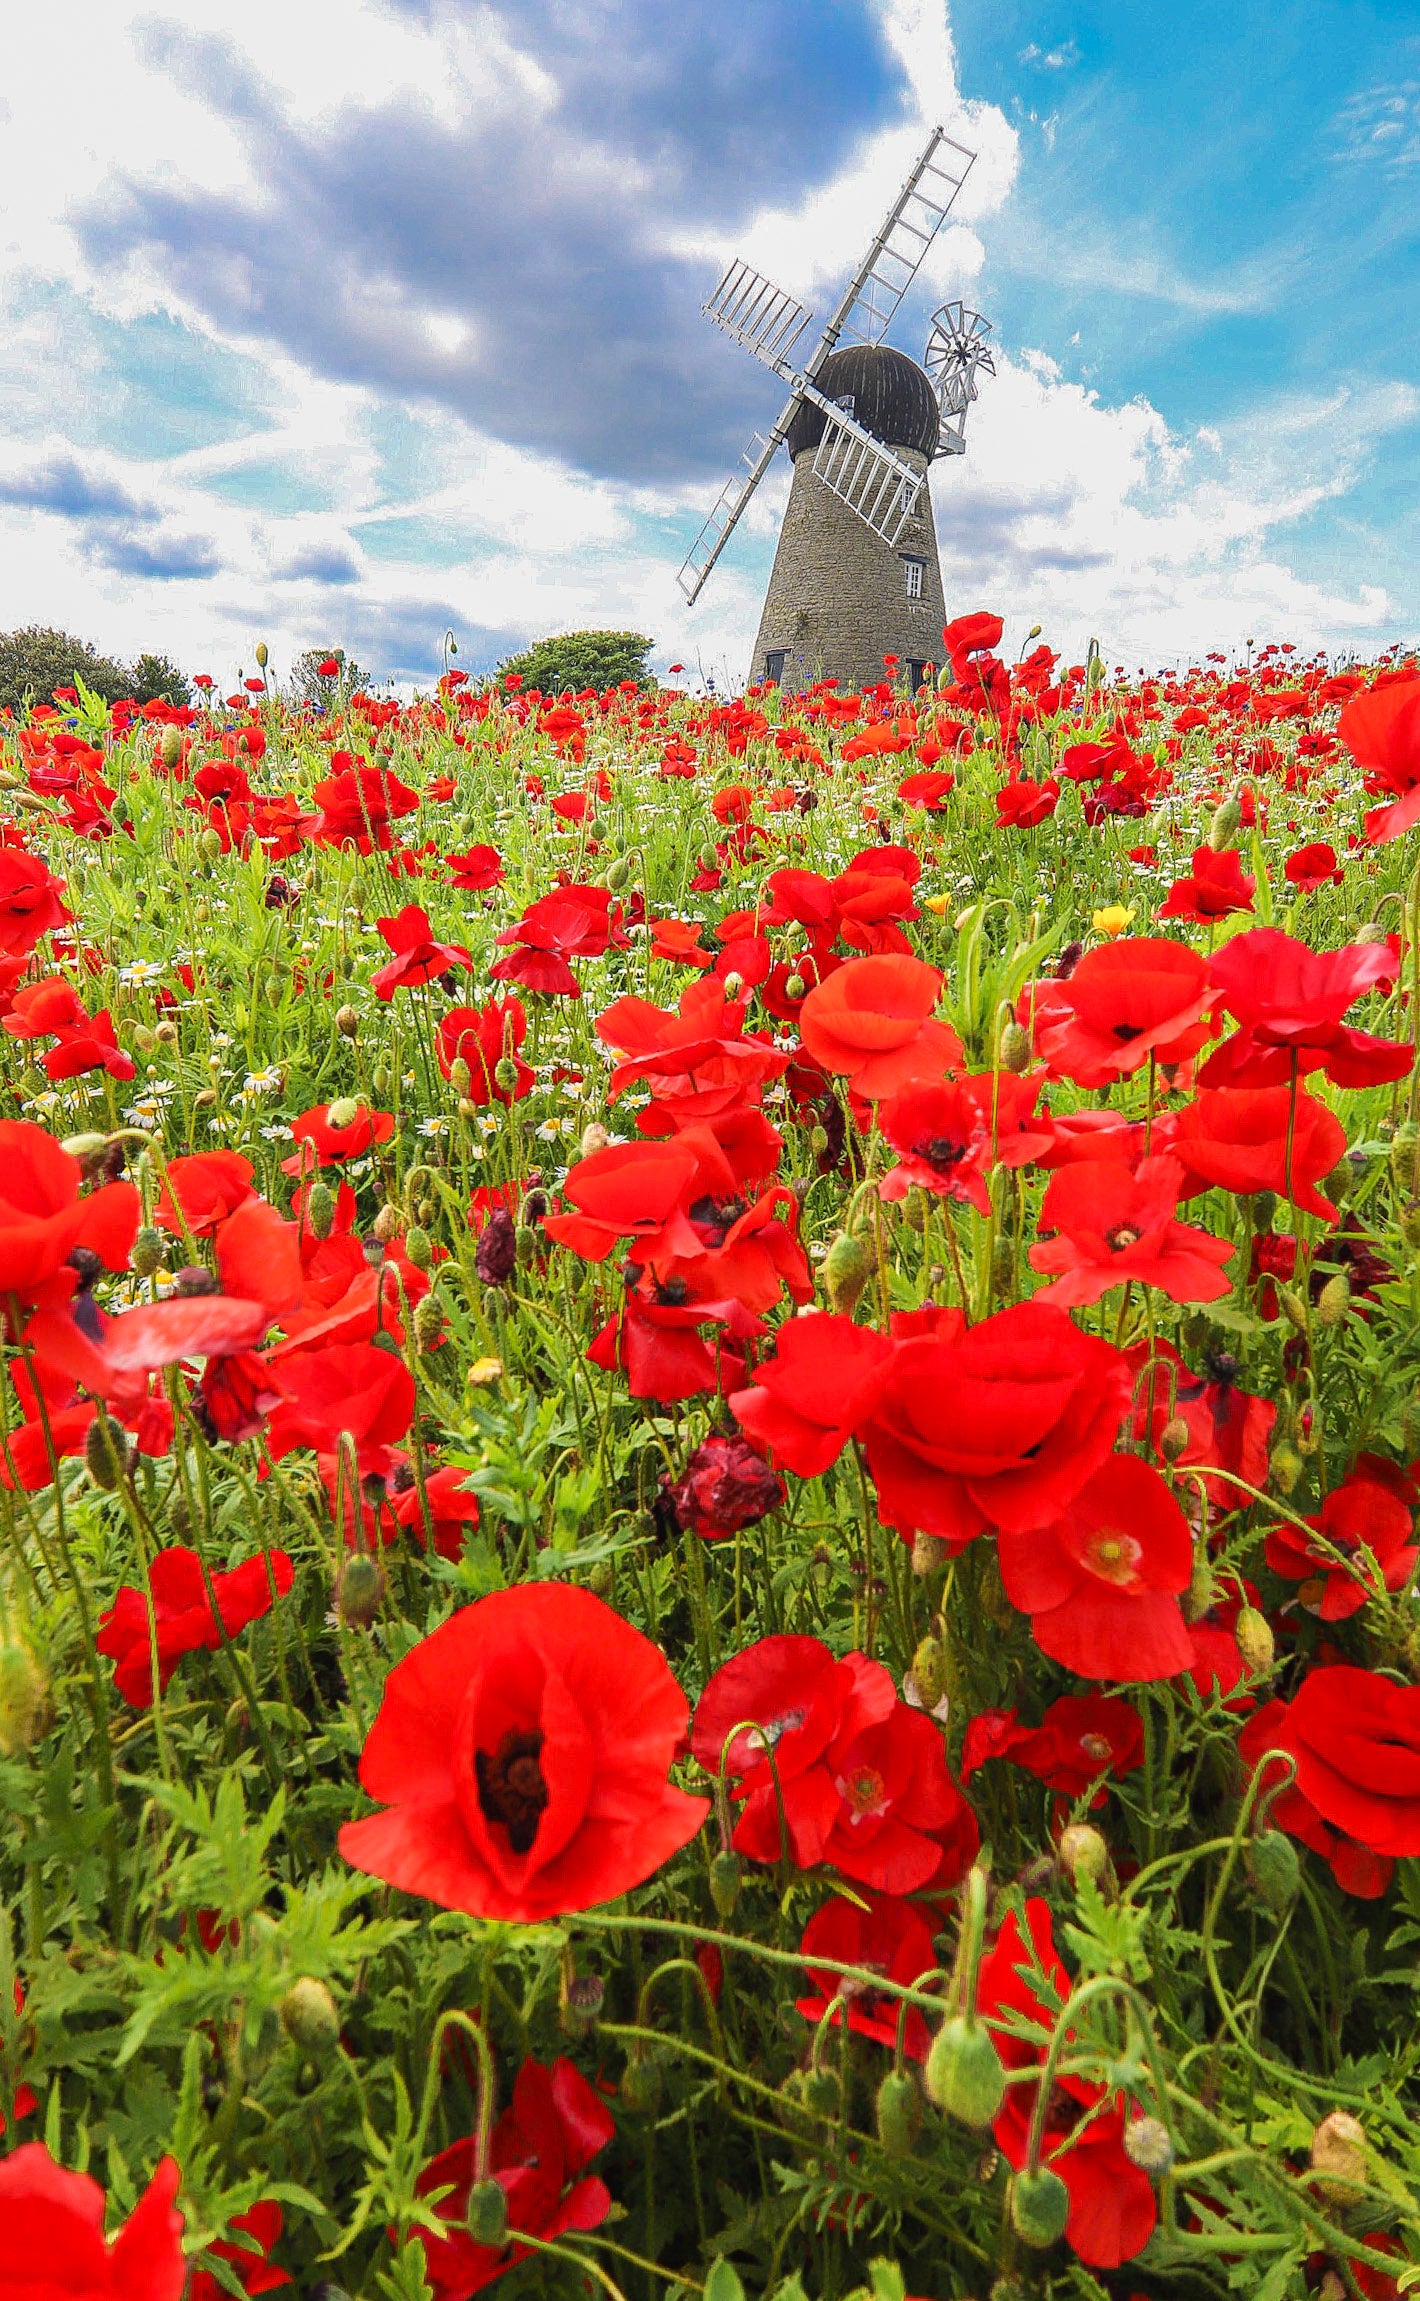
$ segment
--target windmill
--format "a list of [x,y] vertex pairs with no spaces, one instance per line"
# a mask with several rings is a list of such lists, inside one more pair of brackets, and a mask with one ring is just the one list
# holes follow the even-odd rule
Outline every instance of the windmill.
[[781,444],[787,446],[795,472],[755,646],[753,675],[794,688],[829,675],[853,687],[883,677],[883,656],[895,655],[915,687],[936,651],[945,612],[927,472],[934,456],[965,452],[965,420],[981,373],[994,374],[987,321],[958,301],[943,305],[933,317],[922,365],[882,341],[976,157],[938,127],[922,153],[811,351],[800,351],[813,317],[802,303],[742,261],[732,262],[703,308],[710,319],[774,371],[791,393],[768,435],[755,435],[691,547],[677,580],[692,605]]

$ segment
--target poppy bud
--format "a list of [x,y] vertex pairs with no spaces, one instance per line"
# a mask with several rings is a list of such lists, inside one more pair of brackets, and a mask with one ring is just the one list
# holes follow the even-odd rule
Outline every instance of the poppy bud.
[[1356,1178],[1349,1156],[1343,1156],[1322,1180],[1320,1186],[1327,1199],[1335,1206],[1340,1206],[1348,1195]]
[[1285,1914],[1295,1900],[1300,1887],[1300,1862],[1292,1840],[1281,1830],[1269,1828],[1256,1835],[1249,1843],[1246,1853],[1246,1867],[1248,1878],[1260,1900],[1277,1915]]
[[1393,1181],[1406,1190],[1411,1192],[1416,1186],[1416,1167],[1420,1152],[1420,1130],[1409,1120],[1398,1126],[1391,1140],[1388,1153],[1390,1171]]
[[1010,1019],[1002,1030],[998,1050],[1000,1066],[1015,1075],[1020,1075],[1027,1069],[1031,1056],[1030,1035],[1016,1022]]
[[1239,801],[1234,797],[1229,797],[1221,802],[1215,811],[1207,840],[1208,847],[1215,852],[1222,852],[1230,845],[1241,827],[1242,813]]
[[258,642],[255,648],[255,659],[259,668],[264,671],[268,662],[268,650],[265,642]]
[[1366,2182],[1367,2140],[1364,2127],[1354,2115],[1342,2110],[1334,2110],[1318,2124],[1311,2138],[1309,2154],[1318,2193],[1335,2203],[1353,2203]]
[[472,1075],[467,1061],[461,1057],[455,1057],[449,1067],[449,1079],[450,1085],[461,1104],[470,1098],[472,1086]]
[[220,832],[210,824],[200,834],[198,844],[202,855],[210,861],[215,861],[223,852],[223,842]]
[[915,1535],[911,1556],[911,1571],[920,1579],[926,1579],[944,1563],[948,1555],[948,1546],[944,1539],[919,1530]]
[[334,1019],[336,1031],[346,1040],[354,1041],[358,1035],[360,1020],[357,1010],[349,1004],[344,1004],[337,1011]]
[[718,1915],[725,1920],[732,1915],[739,1898],[742,1874],[739,1858],[731,1849],[723,1849],[713,1857],[710,1867],[709,1882],[711,1900]]
[[1274,1448],[1269,1458],[1269,1472],[1271,1483],[1286,1497],[1293,1492],[1304,1469],[1303,1459],[1294,1446],[1284,1441]]
[[1180,1604],[1186,1621],[1193,1622],[1201,1620],[1215,1602],[1216,1592],[1210,1557],[1205,1545],[1195,1550],[1188,1588]]
[[810,1149],[815,1159],[821,1159],[829,1147],[829,1137],[826,1129],[821,1125],[816,1125],[811,1129],[809,1139]]
[[605,877],[607,887],[613,892],[620,892],[626,885],[630,876],[630,867],[623,858],[617,858],[608,866]]
[[1155,2180],[1168,2173],[1174,2161],[1175,2151],[1167,2129],[1159,2119],[1147,2115],[1129,2120],[1124,2127],[1123,2141],[1125,2152],[1132,2163]]
[[512,1057],[505,1055],[500,1057],[494,1065],[493,1074],[494,1083],[501,1093],[511,1095],[517,1088],[519,1076],[518,1065]]
[[470,2190],[466,2215],[466,2227],[475,2244],[499,2251],[507,2244],[509,2227],[506,2193],[496,2178],[486,2177],[473,2184]]
[[215,1089],[208,1087],[200,1090],[193,1096],[193,1109],[204,1109],[213,1108],[218,1104],[219,1098]]
[[1166,1421],[1159,1435],[1158,1448],[1163,1459],[1171,1466],[1177,1463],[1187,1448],[1190,1440],[1189,1427],[1184,1417],[1174,1414]]
[[21,1749],[34,1748],[49,1730],[54,1718],[48,1682],[33,1654],[19,1644],[0,1645],[0,1756],[12,1757]]
[[622,2073],[619,2090],[621,2100],[632,2111],[654,2113],[659,2107],[663,2090],[663,2075],[659,2060],[646,2055],[630,2059]]
[[94,1132],[87,1132],[65,1137],[60,1145],[66,1154],[84,1161],[94,1159],[108,1148],[108,1136]]
[[592,1121],[585,1128],[580,1139],[579,1148],[579,1156],[583,1158],[590,1157],[608,1146],[610,1139],[609,1131],[601,1121]]
[[146,1225],[136,1234],[130,1259],[133,1272],[140,1277],[150,1277],[165,1265],[167,1250],[166,1241],[156,1228]]
[[615,1572],[611,1560],[603,1559],[596,1562],[588,1571],[587,1586],[594,1595],[605,1600],[609,1600],[615,1587]]
[[95,1485],[108,1492],[115,1491],[128,1475],[132,1453],[127,1437],[101,1407],[87,1431],[84,1451],[86,1467]]
[[1011,2193],[1011,2221],[1017,2235],[1033,2249],[1044,2250],[1058,2241],[1064,2234],[1070,2211],[1069,2193],[1062,2178],[1048,2167],[1038,2165],[1026,2169],[1016,2176]]
[[308,1189],[305,1201],[305,1218],[308,1229],[319,1242],[328,1238],[333,1227],[336,1208],[335,1196],[324,1182],[317,1180]]
[[605,1995],[605,1985],[600,1974],[580,1974],[566,1979],[561,1992],[560,2025],[565,2034],[575,2039],[584,2038],[591,2032],[601,2012]]
[[822,1268],[824,1283],[832,1311],[839,1314],[851,1314],[875,1267],[873,1255],[866,1243],[846,1232],[839,1232],[831,1243]]
[[914,1652],[911,1665],[911,1678],[923,1708],[928,1711],[934,1711],[947,1693],[947,1653],[941,1640],[929,1634],[920,1640]]
[[1248,1669],[1255,1674],[1264,1675],[1272,1670],[1275,1652],[1275,1638],[1270,1624],[1261,1610],[1246,1604],[1239,1611],[1234,1627],[1235,1640],[1240,1654]]
[[353,1097],[346,1096],[337,1099],[329,1105],[327,1115],[328,1123],[331,1128],[339,1130],[347,1129],[355,1124],[359,1116],[360,1108],[358,1101]]
[[817,2117],[835,2121],[841,2114],[843,2103],[843,2091],[840,2077],[834,2069],[826,2066],[817,2066],[803,2073],[801,2095],[806,2108]]
[[804,977],[798,971],[791,973],[784,981],[784,996],[790,1003],[798,1003],[806,996],[807,985]]
[[1344,1320],[1351,1298],[1350,1280],[1344,1272],[1339,1272],[1322,1287],[1316,1306],[1317,1323],[1324,1329],[1334,1328]]
[[388,1095],[393,1083],[393,1075],[387,1064],[381,1064],[374,1071],[371,1082],[374,1092],[380,1096]]
[[402,1211],[398,1206],[387,1203],[379,1209],[372,1226],[372,1236],[384,1247],[398,1238],[403,1227],[404,1219]]
[[156,1045],[156,1039],[152,1030],[145,1025],[138,1024],[133,1027],[133,1041],[138,1050],[144,1054],[151,1053]]
[[700,869],[705,872],[713,871],[716,867],[719,859],[716,850],[713,845],[705,845],[697,854],[697,862]]
[[1083,1878],[1098,1883],[1111,1867],[1108,1845],[1102,1834],[1090,1824],[1073,1824],[1063,1831],[1057,1848],[1061,1870],[1075,1882]]
[[163,767],[170,771],[180,763],[182,751],[182,732],[178,727],[170,725],[163,729],[160,741],[160,756]]
[[336,1597],[338,1613],[346,1623],[357,1628],[369,1628],[377,1617],[387,1587],[381,1562],[368,1552],[357,1552],[346,1559],[338,1577]]
[[941,2109],[969,2127],[984,2128],[994,2122],[1005,2096],[1005,2073],[993,2039],[981,2023],[962,2014],[949,2015],[937,2032],[926,2059],[924,2077],[929,2098]]
[[336,2003],[327,1985],[315,1977],[302,1977],[293,1983],[282,2000],[279,2009],[282,2026],[288,2036],[307,2057],[318,2060],[328,2059],[339,2042],[340,2021]]
[[875,2123],[880,2144],[886,2154],[892,2157],[906,2157],[912,2154],[922,2123],[922,2101],[915,2078],[905,2070],[890,2070],[880,2083],[875,2104]]

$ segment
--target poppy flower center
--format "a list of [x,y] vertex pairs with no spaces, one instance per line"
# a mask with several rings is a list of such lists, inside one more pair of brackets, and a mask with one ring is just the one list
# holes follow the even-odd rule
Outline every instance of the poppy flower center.
[[882,1774],[873,1768],[865,1766],[858,1769],[841,1782],[839,1786],[855,1817],[863,1817],[880,1812],[885,1802],[886,1792]]
[[1082,1736],[1080,1746],[1083,1754],[1095,1763],[1103,1763],[1111,1757],[1112,1753],[1110,1744],[1104,1736],[1091,1732]]
[[746,1201],[736,1195],[719,1201],[707,1194],[691,1204],[688,1216],[698,1231],[710,1233],[704,1242],[711,1247],[722,1245],[728,1231],[746,1211]]
[[1105,1234],[1107,1243],[1113,1252],[1119,1252],[1138,1243],[1142,1234],[1135,1228],[1127,1224],[1119,1224]]
[[1137,1564],[1142,1554],[1140,1544],[1131,1536],[1121,1530],[1104,1527],[1093,1534],[1086,1547],[1085,1562],[1091,1571],[1102,1579],[1125,1586],[1134,1580]]
[[1129,1043],[1138,1039],[1142,1035],[1142,1027],[1126,1023],[1119,1023],[1113,1026],[1112,1034],[1117,1040],[1123,1043]]
[[492,1755],[480,1749],[474,1754],[479,1804],[486,1819],[505,1828],[511,1849],[520,1855],[529,1851],[536,1837],[541,1817],[549,1801],[549,1792],[539,1761],[544,1738],[541,1732],[511,1729],[503,1735]]
[[911,1154],[939,1171],[949,1170],[965,1156],[965,1144],[942,1136],[916,1143]]
[[653,1297],[654,1303],[659,1307],[676,1308],[683,1307],[688,1300],[689,1290],[687,1283],[683,1278],[677,1277],[655,1285]]

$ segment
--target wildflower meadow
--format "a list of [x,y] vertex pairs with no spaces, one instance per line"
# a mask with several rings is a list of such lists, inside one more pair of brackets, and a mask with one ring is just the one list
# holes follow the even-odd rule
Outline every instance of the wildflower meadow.
[[1420,663],[1332,663],[1281,645],[1155,677],[1003,646],[985,610],[950,622],[928,683],[711,696],[652,681],[557,695],[452,671],[410,703],[351,689],[331,656],[299,703],[264,670],[226,698],[110,704],[80,685],[0,718],[0,1524],[0,2301],[200,2301],[286,2289],[315,2301],[1022,2301],[1390,2301],[1420,2287],[1420,1123]]

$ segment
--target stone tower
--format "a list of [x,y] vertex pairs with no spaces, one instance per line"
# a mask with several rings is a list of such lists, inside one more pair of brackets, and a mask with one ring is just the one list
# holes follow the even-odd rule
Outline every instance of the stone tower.
[[[916,515],[890,546],[815,474],[814,457],[828,420],[807,398],[800,402],[786,433],[794,477],[749,672],[797,693],[820,678],[835,678],[842,689],[855,689],[892,675],[884,671],[885,654],[899,658],[897,678],[915,688],[929,663],[940,663],[945,607],[929,488],[922,487]],[[938,450],[941,426],[938,396],[926,371],[905,354],[881,343],[848,347],[831,353],[814,374],[819,393],[844,409],[915,472],[923,473]]]

